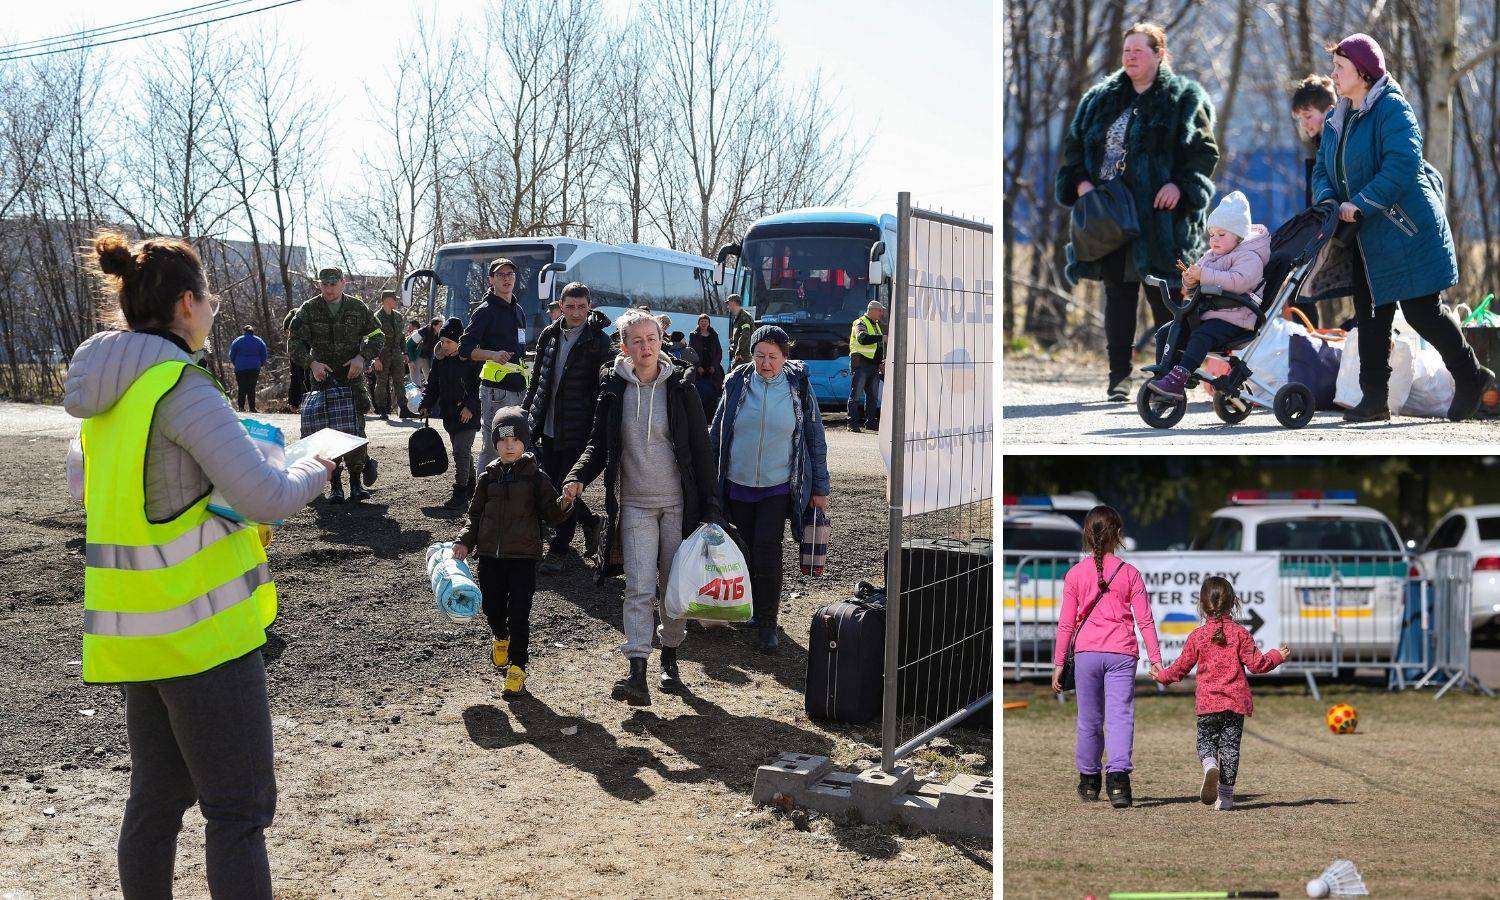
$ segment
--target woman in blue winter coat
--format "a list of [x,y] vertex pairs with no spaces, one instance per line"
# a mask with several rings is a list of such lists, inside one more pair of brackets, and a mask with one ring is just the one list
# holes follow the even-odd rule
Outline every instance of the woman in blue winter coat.
[[1455,396],[1447,415],[1454,422],[1473,417],[1484,397],[1495,392],[1495,374],[1480,365],[1456,324],[1439,310],[1439,293],[1458,282],[1457,260],[1444,208],[1444,188],[1440,174],[1422,159],[1422,135],[1412,109],[1398,84],[1387,72],[1381,47],[1368,35],[1354,34],[1329,49],[1333,57],[1332,78],[1341,98],[1326,117],[1313,174],[1314,202],[1337,201],[1342,221],[1361,223],[1351,251],[1354,306],[1358,325],[1361,401],[1343,414],[1346,422],[1389,420],[1388,397],[1390,338],[1397,303],[1413,329],[1437,349],[1455,381]]
[[751,363],[738,366],[726,378],[723,397],[710,427],[710,444],[716,454],[720,494],[733,524],[751,550],[748,562],[758,648],[773,654],[779,650],[777,623],[782,577],[782,548],[786,522],[790,519],[798,536],[812,508],[826,509],[830,487],[825,436],[820,411],[803,364],[789,360],[790,340],[782,328],[766,324],[751,335]]

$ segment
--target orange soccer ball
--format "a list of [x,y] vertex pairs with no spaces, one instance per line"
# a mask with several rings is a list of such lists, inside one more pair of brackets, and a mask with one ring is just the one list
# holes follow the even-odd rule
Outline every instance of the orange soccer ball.
[[1337,703],[1327,711],[1326,720],[1330,731],[1334,734],[1350,734],[1356,731],[1358,723],[1358,714],[1352,706],[1346,703]]

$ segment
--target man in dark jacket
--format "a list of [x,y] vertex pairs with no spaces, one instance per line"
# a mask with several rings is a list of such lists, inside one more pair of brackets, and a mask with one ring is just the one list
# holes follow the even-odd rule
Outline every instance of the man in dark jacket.
[[255,402],[256,387],[260,371],[268,359],[268,349],[266,343],[255,334],[252,326],[245,325],[242,334],[231,343],[229,351],[230,361],[235,370],[238,392],[238,407],[241,412],[246,411],[247,399],[250,413],[257,412]]
[[[725,522],[718,497],[716,467],[697,391],[684,382],[683,372],[664,357],[659,323],[646,313],[628,309],[616,322],[625,353],[603,379],[589,444],[564,480],[563,497],[575,501],[588,483],[604,473],[606,481],[606,517],[599,578],[623,571],[626,580],[623,615],[625,641],[620,648],[629,661],[630,673],[615,684],[612,697],[637,705],[650,705],[645,671],[652,645],[654,603],[670,577],[671,563],[681,542],[703,522]],[[675,653],[685,636],[685,620],[672,618],[662,611],[660,628],[654,629],[662,648],[661,689],[674,692],[682,687]]]
[[[289,366],[290,374],[289,381],[288,402],[294,411],[298,409],[306,392],[310,377],[305,367],[291,361],[289,353]],[[291,332],[292,323],[298,311],[298,306],[289,310],[282,323],[284,336],[289,340]]]
[[404,317],[396,311],[399,298],[395,290],[383,290],[381,300],[381,309],[376,316],[381,329],[384,343],[371,367],[376,376],[372,399],[376,414],[383,418],[396,409],[403,420],[412,417],[405,400],[404,386],[406,377],[403,333]]
[[[599,372],[616,355],[605,329],[609,323],[604,315],[590,310],[591,295],[586,285],[574,281],[563,288],[560,307],[562,315],[540,333],[536,347],[536,368],[522,405],[527,412],[532,433],[538,436],[537,443],[541,466],[560,491],[563,477],[572,469],[587,444],[592,427],[598,391]],[[577,526],[583,525],[585,558],[595,558],[599,548],[600,518],[579,498],[574,505],[575,512],[557,527],[548,552],[539,569],[542,574],[559,574]]]
[[490,433],[495,413],[501,408],[521,405],[527,388],[527,378],[522,359],[525,342],[524,313],[515,297],[519,271],[515,263],[505,258],[497,258],[488,267],[490,290],[472,314],[459,346],[460,357],[482,365],[480,377],[481,417],[481,446],[478,465],[481,471],[496,457]]

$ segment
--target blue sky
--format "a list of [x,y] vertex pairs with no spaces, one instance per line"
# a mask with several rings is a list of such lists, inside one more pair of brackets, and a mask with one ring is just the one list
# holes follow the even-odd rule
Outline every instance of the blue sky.
[[[795,79],[821,68],[827,79],[842,87],[841,103],[832,115],[874,135],[866,162],[856,176],[851,204],[878,212],[894,210],[896,192],[908,189],[920,205],[995,221],[995,87],[993,9],[987,0],[948,0],[923,8],[886,0],[778,0],[772,32],[783,48],[786,65]],[[401,29],[409,26],[419,5],[407,0],[303,0],[292,5],[217,26],[245,36],[272,26],[304,50],[305,74],[338,97],[345,121],[369,121],[365,81],[382,84],[380,61],[372,49],[394,44]],[[92,0],[51,0],[8,17],[0,32],[6,42],[42,38],[84,27],[95,27],[190,6],[194,0],[156,0],[104,7]],[[120,44],[108,49],[121,59],[145,59],[171,35]],[[358,136],[330,159],[330,178],[351,177]],[[437,8],[445,21],[479,16],[479,3],[444,0]],[[631,0],[604,0],[613,15],[625,16]],[[347,50],[330,52],[329,35]]]

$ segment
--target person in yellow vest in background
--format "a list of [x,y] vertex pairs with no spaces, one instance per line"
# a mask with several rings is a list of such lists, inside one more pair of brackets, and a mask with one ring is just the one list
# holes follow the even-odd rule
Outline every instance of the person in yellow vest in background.
[[866,428],[877,430],[879,426],[880,398],[880,378],[884,360],[885,336],[882,324],[885,308],[877,299],[867,304],[867,312],[852,323],[849,343],[850,349],[851,387],[848,405],[848,427],[851,432],[859,433]]
[[480,364],[481,446],[477,463],[481,473],[497,455],[491,431],[495,413],[502,408],[522,405],[529,383],[529,372],[523,359],[526,342],[526,315],[515,296],[520,282],[519,268],[511,259],[501,257],[492,261],[488,268],[490,289],[479,305],[472,311],[469,322],[459,342],[459,357]]
[[[279,522],[316,497],[334,469],[332,461],[302,459],[283,471],[266,463],[211,374],[197,365],[218,308],[194,248],[180,239],[156,238],[132,244],[121,234],[105,231],[95,239],[92,264],[119,304],[113,330],[94,334],[74,352],[65,383],[65,409],[82,421],[86,522],[82,669],[85,682],[122,684],[132,780],[117,846],[121,891],[126,899],[171,897],[177,838],[184,813],[196,801],[206,821],[206,875],[211,896],[270,898],[273,892],[263,831],[273,819],[276,800],[271,726],[261,647],[276,613],[276,592],[256,522]],[[215,488],[249,523],[232,522],[208,511],[209,495]]]

